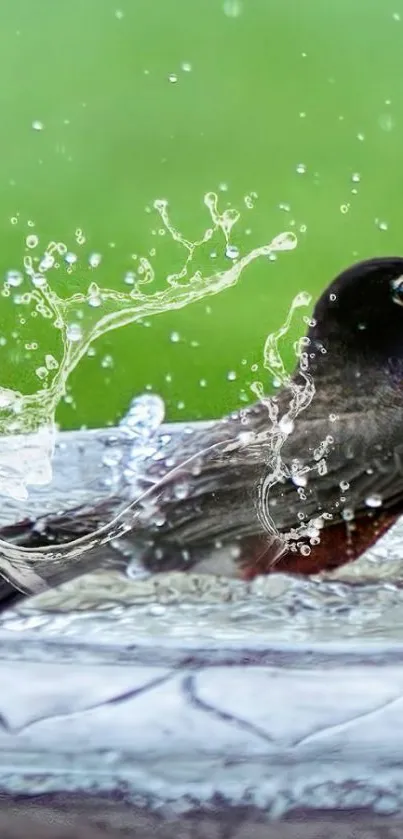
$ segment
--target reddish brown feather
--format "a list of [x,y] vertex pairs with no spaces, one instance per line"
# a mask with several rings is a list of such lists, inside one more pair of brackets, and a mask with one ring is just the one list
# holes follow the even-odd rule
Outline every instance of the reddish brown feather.
[[369,514],[351,523],[342,522],[321,531],[319,544],[311,547],[311,554],[307,556],[289,551],[277,559],[273,559],[273,554],[266,537],[262,536],[250,537],[243,541],[243,549],[241,561],[242,578],[249,581],[259,574],[282,573],[289,573],[305,576],[338,567],[356,559],[366,550],[372,546],[395,522],[401,511],[393,510],[376,514]]

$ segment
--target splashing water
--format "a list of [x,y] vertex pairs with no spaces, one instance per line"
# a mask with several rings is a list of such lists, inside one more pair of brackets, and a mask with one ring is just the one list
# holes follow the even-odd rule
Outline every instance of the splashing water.
[[[30,289],[13,298],[15,303],[24,307],[24,323],[28,316],[47,318],[61,337],[62,357],[58,361],[51,352],[46,354],[44,363],[36,371],[41,386],[36,393],[25,394],[10,388],[0,387],[0,432],[3,436],[0,449],[0,492],[19,499],[27,497],[29,485],[40,485],[50,481],[55,432],[55,414],[58,403],[65,394],[68,378],[92,343],[107,332],[146,317],[186,306],[235,285],[244,269],[261,256],[268,257],[277,252],[295,249],[297,242],[295,234],[290,232],[281,233],[269,243],[233,260],[227,269],[204,277],[200,270],[190,271],[196,250],[211,239],[216,232],[223,234],[223,253],[231,247],[231,231],[241,215],[233,208],[219,212],[217,195],[209,192],[204,198],[212,223],[200,240],[191,243],[170,222],[167,200],[155,200],[154,206],[166,231],[187,253],[181,270],[167,276],[165,288],[147,294],[142,290],[156,279],[151,261],[142,256],[130,290],[125,292],[100,287],[94,282],[90,283],[86,292],[79,292],[65,298],[58,295],[47,280],[51,272],[57,269],[60,259],[65,259],[70,273],[77,260],[64,243],[51,241],[40,258],[33,255],[40,242],[33,234],[26,238],[27,252],[24,259],[25,274],[30,282]],[[43,581],[35,575],[34,567],[40,573],[41,563],[76,558],[85,551],[119,536],[130,528],[123,521],[124,514],[144,498],[144,494],[111,522],[93,534],[55,548],[51,546],[39,550],[18,547],[0,539],[2,573],[14,584],[26,590],[36,591],[43,587]],[[3,284],[2,295],[7,298],[15,289],[15,272],[9,272]],[[271,339],[267,340],[265,352],[269,366]],[[91,267],[96,267],[100,261],[97,254],[92,260]],[[80,235],[79,245],[84,239],[81,230]]]
[[[256,396],[266,407],[271,424],[268,430],[259,435],[259,440],[263,443],[268,454],[266,464],[266,473],[258,487],[257,513],[267,533],[278,540],[279,548],[279,555],[290,546],[290,541],[303,534],[303,525],[292,533],[280,534],[270,513],[269,500],[271,489],[280,481],[289,478],[303,489],[307,481],[305,474],[294,475],[284,462],[281,454],[284,443],[294,429],[295,421],[299,414],[309,406],[315,394],[314,378],[308,373],[308,359],[306,349],[306,338],[301,338],[294,346],[295,354],[299,365],[300,381],[287,372],[279,347],[279,342],[287,335],[296,311],[302,307],[310,306],[312,296],[305,292],[301,292],[293,300],[287,317],[283,325],[275,332],[269,335],[264,345],[264,367],[276,381],[276,386],[290,391],[290,400],[287,413],[279,417],[279,406],[275,399],[266,396],[262,382],[255,382],[251,387]],[[310,552],[309,546],[301,545],[299,549],[306,553]]]

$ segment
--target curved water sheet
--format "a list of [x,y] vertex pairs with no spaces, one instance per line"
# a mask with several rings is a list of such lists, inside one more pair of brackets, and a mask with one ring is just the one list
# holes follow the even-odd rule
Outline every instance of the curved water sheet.
[[[9,271],[2,287],[3,305],[8,301],[18,312],[18,327],[23,330],[41,318],[49,323],[53,341],[56,332],[59,352],[44,352],[43,362],[34,370],[39,389],[26,394],[11,387],[0,386],[0,494],[21,503],[29,502],[30,487],[47,488],[52,478],[52,461],[55,443],[55,412],[60,399],[65,395],[68,378],[92,343],[108,331],[140,319],[185,306],[233,286],[238,280],[243,270],[256,259],[294,248],[297,240],[293,233],[281,233],[270,242],[242,256],[231,243],[231,232],[239,217],[237,210],[227,209],[220,213],[215,193],[204,196],[212,224],[198,241],[190,242],[171,223],[166,200],[156,200],[154,206],[165,231],[186,253],[181,269],[168,275],[162,288],[149,292],[150,285],[159,285],[149,258],[139,257],[137,272],[130,277],[131,289],[127,293],[100,287],[92,281],[85,292],[79,291],[65,298],[57,289],[58,272],[62,266],[69,276],[76,270],[77,257],[64,243],[53,241],[42,252],[37,235],[27,235],[23,271]],[[122,517],[130,510],[126,505],[125,510],[91,535],[54,549],[50,547],[39,550],[25,549],[0,540],[2,573],[22,591],[39,591],[46,585],[43,580],[53,561],[77,559],[86,551],[124,533],[129,526]],[[221,234],[224,256],[231,262],[228,267],[209,276],[194,268],[197,249]],[[138,434],[142,421],[135,403],[122,429],[138,442],[136,457],[144,446],[144,435]],[[149,423],[146,438],[155,426],[155,402],[150,414],[143,399],[140,407]],[[118,489],[122,476],[118,468],[111,478],[111,493]],[[309,304],[309,295],[300,295],[294,306]],[[100,261],[100,254],[91,254],[90,266],[95,269]],[[163,417],[163,406],[159,405],[156,410],[159,422]],[[85,238],[80,229],[76,232],[78,244]],[[135,508],[139,498],[130,501],[130,508]],[[35,348],[35,342],[30,341],[25,348]],[[133,434],[133,416],[136,427]]]

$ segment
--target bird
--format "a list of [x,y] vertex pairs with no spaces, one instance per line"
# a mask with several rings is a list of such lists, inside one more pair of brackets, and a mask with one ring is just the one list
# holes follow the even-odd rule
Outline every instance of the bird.
[[[143,564],[150,571],[206,569],[220,574],[217,551],[223,545],[226,571],[248,581],[259,574],[285,572],[301,575],[317,573],[356,559],[394,523],[403,509],[403,258],[381,256],[359,262],[338,273],[317,300],[295,369],[279,392],[234,412],[200,430],[173,438],[160,460],[147,462],[142,476],[143,502],[132,508],[132,522],[127,537],[144,545]],[[62,542],[89,533],[106,522],[120,500],[112,501],[21,524],[16,531],[21,544],[34,547]],[[10,527],[5,535],[14,538]]]

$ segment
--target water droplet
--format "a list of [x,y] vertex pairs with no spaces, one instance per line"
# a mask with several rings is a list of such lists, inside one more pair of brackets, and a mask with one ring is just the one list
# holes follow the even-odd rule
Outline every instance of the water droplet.
[[173,83],[177,83],[178,79],[177,75],[173,73],[171,73],[168,77],[169,82],[175,84]]
[[106,369],[110,368],[114,366],[114,361],[113,357],[109,354],[106,354],[101,361],[101,366]]
[[347,214],[350,208],[350,205],[348,204],[343,204],[340,206],[340,210],[342,214]]
[[191,72],[192,68],[192,65],[188,62],[184,62],[181,64],[181,68],[184,72],[188,73]]
[[34,248],[38,245],[39,241],[38,237],[33,234],[31,234],[26,237],[26,244],[29,249],[33,249]]
[[327,474],[328,468],[327,470],[327,465],[325,459],[321,458],[323,459],[319,460],[317,466],[319,476],[323,476]]
[[47,282],[45,277],[40,274],[31,274],[31,279],[32,283],[35,287],[40,288],[46,286]]
[[233,381],[236,380],[237,376],[236,372],[234,371],[229,371],[227,374],[227,378],[229,381]]
[[341,490],[343,491],[347,491],[349,489],[350,485],[348,481],[342,480],[339,485]]
[[281,202],[279,205],[279,209],[283,210],[285,212],[290,212],[291,208],[290,204],[285,202]]
[[395,123],[394,119],[390,113],[385,113],[380,116],[378,121],[381,129],[386,132],[391,132],[394,127]]
[[129,271],[125,273],[124,282],[129,285],[133,285],[136,279],[136,276],[134,272],[130,271]]
[[86,239],[81,228],[77,228],[75,232],[75,236],[77,244],[81,245],[85,243]]
[[329,296],[329,300],[332,302],[336,301],[337,297],[337,295],[333,293],[332,292]]
[[55,262],[55,259],[52,254],[46,252],[43,257],[39,264],[39,270],[42,271],[46,271],[50,269],[54,266]]
[[155,512],[151,518],[151,523],[158,527],[162,527],[165,524],[166,520],[166,516],[161,512]]
[[18,287],[23,281],[23,276],[21,272],[16,270],[9,270],[6,275],[6,281],[10,286],[14,287]]
[[184,499],[188,496],[189,492],[189,485],[186,481],[177,482],[174,486],[174,495],[176,499],[180,500]]
[[38,120],[34,120],[32,123],[32,128],[36,131],[41,131],[44,129],[44,125],[42,121]]
[[293,432],[294,428],[294,423],[290,417],[286,413],[280,420],[278,424],[279,430],[283,433],[288,435]]
[[124,14],[123,10],[119,9],[115,10],[115,15],[116,19],[121,20],[122,18],[123,20]]
[[353,520],[354,518],[354,510],[351,508],[345,508],[342,512],[342,517],[344,521],[348,522]]
[[82,329],[80,325],[76,323],[72,323],[67,326],[66,332],[66,336],[69,341],[74,342],[80,341],[83,336]]
[[357,134],[357,139],[362,142],[365,140],[365,135],[361,132]]
[[98,253],[92,253],[89,257],[89,263],[90,267],[95,268],[99,266],[101,262],[102,258],[102,255]]
[[307,170],[307,168],[305,164],[303,163],[299,163],[296,168],[296,172],[299,174],[305,174]]
[[69,265],[73,265],[77,260],[78,258],[76,254],[71,252],[67,252],[64,257],[65,262]]
[[226,256],[231,259],[234,260],[238,259],[240,254],[239,255],[239,250],[236,246],[232,245],[227,245],[225,253]]
[[174,343],[176,343],[180,341],[180,334],[177,332],[175,331],[171,333],[170,337],[170,341]]
[[307,545],[302,544],[300,547],[300,553],[304,556],[309,556],[311,553],[311,548]]
[[228,190],[228,184],[225,182],[221,182],[219,185],[219,190],[223,192],[227,192]]
[[294,474],[290,477],[294,485],[298,487],[306,487],[308,482],[307,477],[305,474]]
[[382,499],[381,495],[377,493],[375,493],[370,495],[365,498],[365,505],[371,508],[376,508],[381,507],[383,502]]
[[133,399],[126,414],[119,423],[120,427],[131,437],[136,437],[149,438],[155,433],[163,421],[165,414],[165,406],[163,401],[157,394],[144,394]]
[[199,383],[200,387],[204,387],[203,388],[207,386],[207,382],[206,379],[200,379]]
[[59,368],[59,364],[57,360],[54,356],[50,354],[46,354],[45,356],[45,360],[46,366],[48,370],[57,369]]
[[351,179],[353,183],[359,183],[361,180],[361,175],[358,173],[356,172],[352,174]]
[[400,22],[401,18],[399,13],[398,12],[394,12],[392,16],[393,20],[397,22]]
[[239,17],[242,12],[242,4],[241,0],[225,0],[223,7],[224,14],[230,18],[235,18]]

